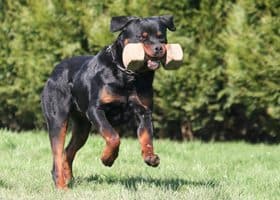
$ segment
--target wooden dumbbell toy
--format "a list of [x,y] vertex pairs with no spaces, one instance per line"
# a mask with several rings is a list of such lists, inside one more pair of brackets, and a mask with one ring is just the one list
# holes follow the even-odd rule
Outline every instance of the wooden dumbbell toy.
[[[145,59],[145,52],[142,43],[128,43],[124,48],[122,57],[124,66],[128,69],[134,71],[138,70],[139,69],[144,66],[146,60]],[[161,60],[161,62],[164,68],[168,70],[174,69],[178,69],[182,63],[183,61],[183,52],[181,46],[178,44],[166,44],[166,53],[165,57]]]

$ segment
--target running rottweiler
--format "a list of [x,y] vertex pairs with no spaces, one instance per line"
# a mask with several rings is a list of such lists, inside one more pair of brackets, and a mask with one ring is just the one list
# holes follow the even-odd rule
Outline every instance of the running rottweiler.
[[[105,166],[112,166],[118,155],[120,140],[119,135],[112,126],[118,125],[135,116],[139,124],[137,132],[141,146],[143,159],[150,166],[155,167],[159,165],[160,159],[154,152],[152,140],[153,136],[152,116],[153,100],[153,86],[154,72],[160,65],[160,60],[165,56],[166,52],[165,44],[167,43],[166,30],[175,31],[175,28],[172,16],[158,16],[146,18],[132,17],[121,17],[112,17],[110,31],[115,32],[120,31],[120,34],[114,43],[104,48],[96,56],[79,56],[64,60],[55,67],[49,79],[47,80],[41,96],[42,108],[47,123],[53,158],[53,166],[52,173],[53,179],[57,188],[67,188],[67,185],[72,178],[72,164],[76,153],[85,143],[88,138],[92,123],[96,126],[105,140],[106,144],[101,159]],[[123,64],[122,57],[123,48],[129,43],[142,43],[144,47],[146,59],[145,63],[140,69],[133,71],[126,69]],[[65,138],[70,118],[72,121],[72,136],[68,146],[64,149]]]

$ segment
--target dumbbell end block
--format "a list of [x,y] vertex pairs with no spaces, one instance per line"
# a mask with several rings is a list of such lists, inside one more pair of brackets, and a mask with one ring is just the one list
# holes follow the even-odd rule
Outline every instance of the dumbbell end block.
[[178,44],[167,44],[166,47],[166,56],[162,63],[163,67],[167,70],[172,70],[177,69],[182,65],[183,61],[183,51],[180,45]]
[[141,43],[129,43],[131,44],[127,44],[124,48],[122,57],[124,66],[129,70],[135,71],[140,68],[143,67],[145,58],[145,54],[143,46]]

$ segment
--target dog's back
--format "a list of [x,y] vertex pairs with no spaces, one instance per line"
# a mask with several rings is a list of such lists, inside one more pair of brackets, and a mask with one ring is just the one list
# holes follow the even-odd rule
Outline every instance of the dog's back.
[[78,72],[84,64],[88,62],[91,59],[95,57],[93,56],[77,56],[66,59],[65,59],[55,66],[55,67],[49,79],[56,80],[57,80],[63,77],[64,79],[65,77],[65,81],[71,81],[73,78],[74,74]]

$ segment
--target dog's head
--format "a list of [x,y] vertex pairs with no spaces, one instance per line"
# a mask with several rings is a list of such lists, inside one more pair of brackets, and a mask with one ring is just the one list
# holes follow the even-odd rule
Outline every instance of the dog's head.
[[122,16],[118,17],[113,17],[111,21],[111,32],[121,31],[121,32],[118,38],[118,41],[121,45],[123,49],[127,44],[132,43],[142,43],[144,48],[146,59],[147,65],[146,65],[149,69],[153,70],[157,69],[160,65],[160,60],[165,56],[166,52],[167,37],[166,33],[167,29],[171,31],[175,31],[176,29],[173,22],[173,16],[165,15],[167,16],[157,16],[145,18],[131,17],[126,17]]

